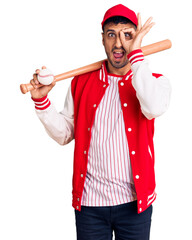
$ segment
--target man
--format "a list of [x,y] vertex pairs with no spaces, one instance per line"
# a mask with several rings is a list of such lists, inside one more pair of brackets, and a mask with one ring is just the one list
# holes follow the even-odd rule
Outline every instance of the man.
[[[103,43],[108,59],[99,70],[75,77],[72,81],[67,94],[63,111],[58,113],[47,97],[48,92],[53,88],[54,84],[30,91],[34,101],[37,114],[49,135],[61,145],[67,144],[75,138],[73,183],[73,206],[75,210],[77,234],[77,240],[111,240],[114,232],[116,240],[126,240],[130,239],[141,240],[149,240],[152,210],[152,204],[156,198],[155,187],[154,158],[153,136],[154,132],[154,119],[164,113],[167,109],[169,104],[171,88],[168,80],[160,74],[155,74],[151,72],[141,50],[141,44],[143,37],[147,34],[154,24],[150,17],[142,27],[140,14],[136,15],[133,11],[120,4],[111,8],[106,12],[102,22],[103,36]],[[38,68],[31,83],[35,87],[39,84],[37,80]]]

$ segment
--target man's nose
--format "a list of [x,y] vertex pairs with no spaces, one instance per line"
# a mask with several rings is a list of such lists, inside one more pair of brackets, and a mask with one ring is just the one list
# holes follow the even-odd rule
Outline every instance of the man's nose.
[[115,45],[117,49],[118,48],[122,47],[122,43],[121,42],[120,37],[119,35],[116,39]]

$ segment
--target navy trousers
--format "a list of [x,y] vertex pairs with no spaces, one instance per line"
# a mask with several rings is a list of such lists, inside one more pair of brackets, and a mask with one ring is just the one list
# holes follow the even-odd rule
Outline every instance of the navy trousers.
[[115,240],[149,240],[150,232],[151,221],[152,211],[152,206],[143,212],[139,214],[137,212],[137,201],[110,207],[90,207],[82,206],[81,212],[76,210],[75,209],[77,240],[113,240],[113,233],[115,236]]

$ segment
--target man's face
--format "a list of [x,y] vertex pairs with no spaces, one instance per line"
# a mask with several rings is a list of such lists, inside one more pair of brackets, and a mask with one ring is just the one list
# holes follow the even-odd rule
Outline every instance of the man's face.
[[[105,48],[106,53],[108,58],[109,64],[111,64],[112,67],[118,69],[122,68],[128,64],[127,52],[126,51],[123,47],[120,38],[120,31],[125,28],[134,28],[134,24],[131,23],[123,24],[120,23],[116,25],[113,23],[107,23],[104,28],[104,32],[102,33],[103,39],[103,44]],[[127,41],[128,40],[132,38],[128,35],[126,37],[125,35]]]

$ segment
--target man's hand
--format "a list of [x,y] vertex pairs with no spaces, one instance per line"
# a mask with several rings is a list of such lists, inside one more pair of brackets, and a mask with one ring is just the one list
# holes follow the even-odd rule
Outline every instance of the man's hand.
[[[39,82],[37,78],[38,73],[39,75],[40,69],[37,69],[35,74],[33,74],[33,78],[30,82],[33,86],[34,88],[35,89],[30,91],[32,98],[41,98],[47,95],[50,90],[54,87],[56,83],[54,82],[49,85],[45,85],[39,88],[37,88],[40,83]],[[42,69],[44,69],[47,67],[43,66]]]
[[142,27],[141,21],[141,17],[140,13],[137,14],[138,22],[137,28],[136,30],[133,28],[125,28],[121,30],[120,35],[121,42],[124,48],[128,54],[134,50],[142,48],[141,47],[141,45],[143,37],[147,34],[154,25],[156,23],[152,22],[150,21],[152,21],[152,17],[151,17],[147,20],[143,26]]

